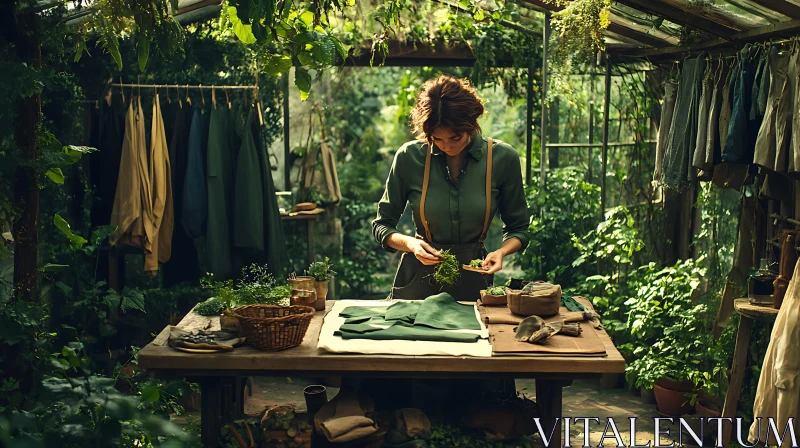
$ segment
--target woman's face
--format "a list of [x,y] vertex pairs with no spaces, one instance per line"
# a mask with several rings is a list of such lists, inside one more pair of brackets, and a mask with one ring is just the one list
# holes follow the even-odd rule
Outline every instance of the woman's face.
[[434,144],[448,156],[455,156],[462,152],[469,143],[470,139],[469,133],[466,132],[459,134],[448,128],[438,127],[433,130],[432,137]]

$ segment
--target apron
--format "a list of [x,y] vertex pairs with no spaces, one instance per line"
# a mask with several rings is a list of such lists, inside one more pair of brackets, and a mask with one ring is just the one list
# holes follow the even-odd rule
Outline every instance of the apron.
[[[405,252],[402,256],[394,281],[390,298],[404,300],[422,300],[430,296],[443,292],[447,292],[459,301],[477,301],[480,297],[480,290],[492,284],[494,276],[461,270],[461,276],[457,283],[451,286],[437,284],[433,280],[435,265],[425,266],[415,257],[413,253]],[[483,229],[478,242],[450,245],[433,244],[429,227],[425,215],[425,205],[428,187],[432,152],[429,146],[426,156],[419,212],[421,221],[425,231],[426,237],[417,236],[439,251],[447,249],[455,256],[459,264],[467,264],[474,259],[484,259],[488,253],[483,243],[487,233],[490,221],[492,189],[492,139],[488,138],[488,146],[486,180],[486,208]]]

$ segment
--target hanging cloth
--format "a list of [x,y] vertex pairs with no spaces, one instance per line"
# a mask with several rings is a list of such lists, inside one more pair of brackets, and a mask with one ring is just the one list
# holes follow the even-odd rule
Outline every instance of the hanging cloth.
[[677,89],[677,83],[668,81],[665,85],[664,97],[661,114],[656,146],[656,156],[654,176],[654,181],[659,182],[663,176],[664,156],[667,140],[671,126],[674,111]]
[[110,169],[110,167],[120,167],[123,140],[125,132],[126,112],[122,99],[117,95],[110,94],[110,103],[104,100],[100,100],[100,109],[95,111],[97,115],[97,125],[92,134],[92,140],[89,145],[99,149],[89,157],[89,169],[90,181],[96,199],[92,201],[91,214],[91,223],[93,227],[109,224],[115,199],[118,180],[118,170]]
[[[193,112],[191,105],[187,103],[175,101],[172,105],[174,116],[174,122],[169,140],[169,155],[173,193],[173,213],[177,220],[183,216],[183,200],[188,158],[188,148],[189,134]],[[193,241],[187,234],[183,225],[175,225],[173,229],[172,246],[172,255],[163,267],[163,285],[167,287],[188,281],[196,281],[201,275],[199,265],[198,255]]]
[[123,141],[121,159],[119,169],[116,193],[110,223],[117,226],[116,230],[109,238],[109,243],[114,246],[129,245],[140,248],[146,251],[152,250],[145,229],[145,220],[149,219],[152,214],[152,209],[150,193],[150,183],[145,140],[144,119],[142,114],[140,97],[132,98],[125,120],[125,135]]
[[229,222],[233,216],[233,183],[232,140],[233,130],[231,126],[229,108],[215,105],[212,109],[209,127],[207,158],[207,185],[208,211],[206,248],[210,271],[216,278],[223,279],[229,278],[233,273],[233,268],[231,256],[231,235]]
[[207,215],[207,195],[204,171],[205,147],[207,134],[205,127],[205,119],[199,108],[194,108],[189,139],[187,168],[183,194],[183,212],[181,218],[181,222],[188,236],[192,238],[197,238],[205,235],[205,223]]
[[145,262],[144,271],[153,273],[157,271],[159,262],[163,263],[169,260],[171,253],[172,236],[174,223],[172,195],[171,170],[166,138],[166,134],[158,94],[154,96],[151,131],[151,139],[149,163],[149,177],[151,181],[151,219],[146,220],[145,226],[151,245],[151,250],[145,253]]
[[234,211],[234,229],[233,246],[248,252],[260,252],[264,250],[264,204],[262,179],[257,148],[253,137],[252,128],[254,113],[251,107],[249,112],[242,136],[242,143],[238,155],[236,167]]

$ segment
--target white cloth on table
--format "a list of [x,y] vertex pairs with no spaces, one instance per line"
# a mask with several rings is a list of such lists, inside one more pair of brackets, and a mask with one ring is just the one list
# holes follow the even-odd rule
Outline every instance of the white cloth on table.
[[488,339],[489,333],[478,312],[475,307],[476,318],[481,326],[481,330],[441,330],[451,332],[477,334],[482,338],[473,343],[428,341],[346,339],[333,335],[345,322],[345,318],[338,315],[346,308],[352,306],[363,306],[367,307],[390,306],[399,300],[385,301],[373,301],[341,300],[336,302],[329,313],[325,316],[318,342],[318,348],[333,353],[375,354],[419,356],[430,355],[453,356],[491,357],[492,348]]

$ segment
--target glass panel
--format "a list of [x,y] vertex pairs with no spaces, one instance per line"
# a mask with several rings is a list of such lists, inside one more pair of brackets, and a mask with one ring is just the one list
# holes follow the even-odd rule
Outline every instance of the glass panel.
[[681,26],[667,20],[664,20],[657,16],[651,15],[618,3],[611,6],[613,14],[638,25],[644,29],[640,31],[652,33],[658,32],[660,34],[653,34],[658,37],[665,36],[669,36],[676,39],[680,37]]
[[651,23],[642,24],[641,22],[632,20],[620,15],[618,15],[612,12],[610,16],[611,22],[639,32],[651,35],[656,38],[660,39],[671,45],[678,45],[679,41],[679,37],[661,28],[662,27],[657,28]]
[[692,14],[705,16],[714,21],[735,28],[743,30],[755,27],[770,25],[770,21],[755,13],[764,14],[766,9],[748,0],[668,0],[667,3],[671,3],[687,10],[687,14]]

